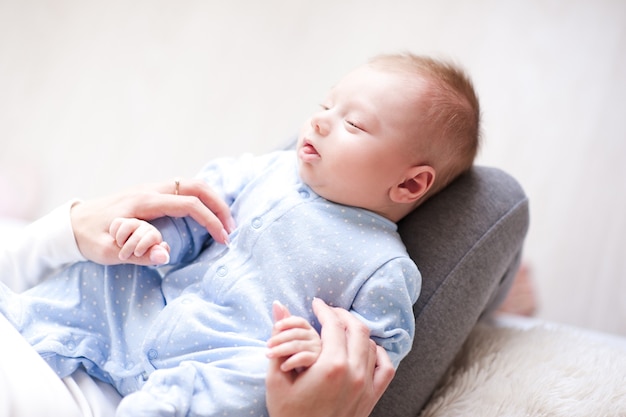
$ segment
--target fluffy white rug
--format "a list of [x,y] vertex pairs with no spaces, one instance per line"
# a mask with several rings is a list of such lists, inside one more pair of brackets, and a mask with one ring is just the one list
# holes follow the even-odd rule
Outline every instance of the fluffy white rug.
[[626,349],[616,344],[607,343],[586,333],[571,328],[539,326],[526,329],[521,329],[479,324],[472,333],[454,364],[444,378],[441,386],[420,416],[425,417],[448,417],[463,416],[498,417],[556,416],[571,417],[581,416],[626,417]]

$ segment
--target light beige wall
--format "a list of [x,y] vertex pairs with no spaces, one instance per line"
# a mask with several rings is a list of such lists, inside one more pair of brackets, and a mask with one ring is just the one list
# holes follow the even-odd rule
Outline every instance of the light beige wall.
[[[92,197],[141,182],[193,175],[209,158],[248,151],[262,152],[284,143],[342,74],[376,53],[406,50],[455,58],[472,73],[483,104],[485,146],[479,162],[504,168],[518,178],[531,198],[532,223],[525,255],[540,285],[541,317],[626,334],[626,163],[626,129],[623,124],[626,113],[626,6],[620,0],[501,1],[497,0],[393,1],[280,0],[252,1],[144,1],[0,0],[0,176],[0,190],[13,187],[25,202],[12,204],[28,215],[39,215],[73,196]],[[35,203],[37,210],[24,212]]]

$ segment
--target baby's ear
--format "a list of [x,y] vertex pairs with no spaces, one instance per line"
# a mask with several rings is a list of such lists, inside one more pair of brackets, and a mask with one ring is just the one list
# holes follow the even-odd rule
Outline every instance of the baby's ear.
[[434,168],[428,165],[410,167],[405,176],[401,181],[401,182],[391,189],[390,194],[391,200],[397,203],[404,203],[409,204],[415,202],[425,195],[432,186],[435,178],[435,172]]

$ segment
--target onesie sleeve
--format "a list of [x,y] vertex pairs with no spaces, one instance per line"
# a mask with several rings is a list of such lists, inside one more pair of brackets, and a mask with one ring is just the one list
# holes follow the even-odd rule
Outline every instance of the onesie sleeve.
[[247,153],[237,158],[219,158],[210,162],[204,166],[197,177],[202,179],[225,200],[230,207],[242,191],[247,185],[260,175],[280,157],[284,152],[278,151],[259,156]]
[[411,348],[415,331],[415,320],[413,312],[413,305],[416,301],[421,289],[421,275],[416,266],[408,257],[400,257],[391,260],[380,267],[361,287],[351,307],[351,312],[365,323],[370,329],[372,339],[386,350],[396,369],[401,361]]
[[189,262],[196,258],[202,249],[213,240],[206,229],[190,217],[179,218],[169,217],[161,217],[150,222],[159,230],[162,235],[163,241],[167,243],[170,247],[170,260],[169,265],[177,265],[183,263]]

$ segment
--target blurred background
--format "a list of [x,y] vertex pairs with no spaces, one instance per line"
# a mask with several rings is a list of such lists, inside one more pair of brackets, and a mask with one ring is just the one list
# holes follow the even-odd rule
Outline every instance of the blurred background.
[[291,137],[333,84],[348,71],[377,53],[409,51],[453,59],[466,68],[473,78],[482,103],[484,144],[478,163],[502,168],[518,179],[531,199],[531,226],[525,248],[525,262],[536,285],[540,318],[626,335],[626,117],[626,3],[621,0],[439,0],[302,0],[160,1],[0,0],[0,215],[32,219],[73,197],[92,198],[140,183],[194,175],[209,158],[246,152],[261,153],[278,147]]

